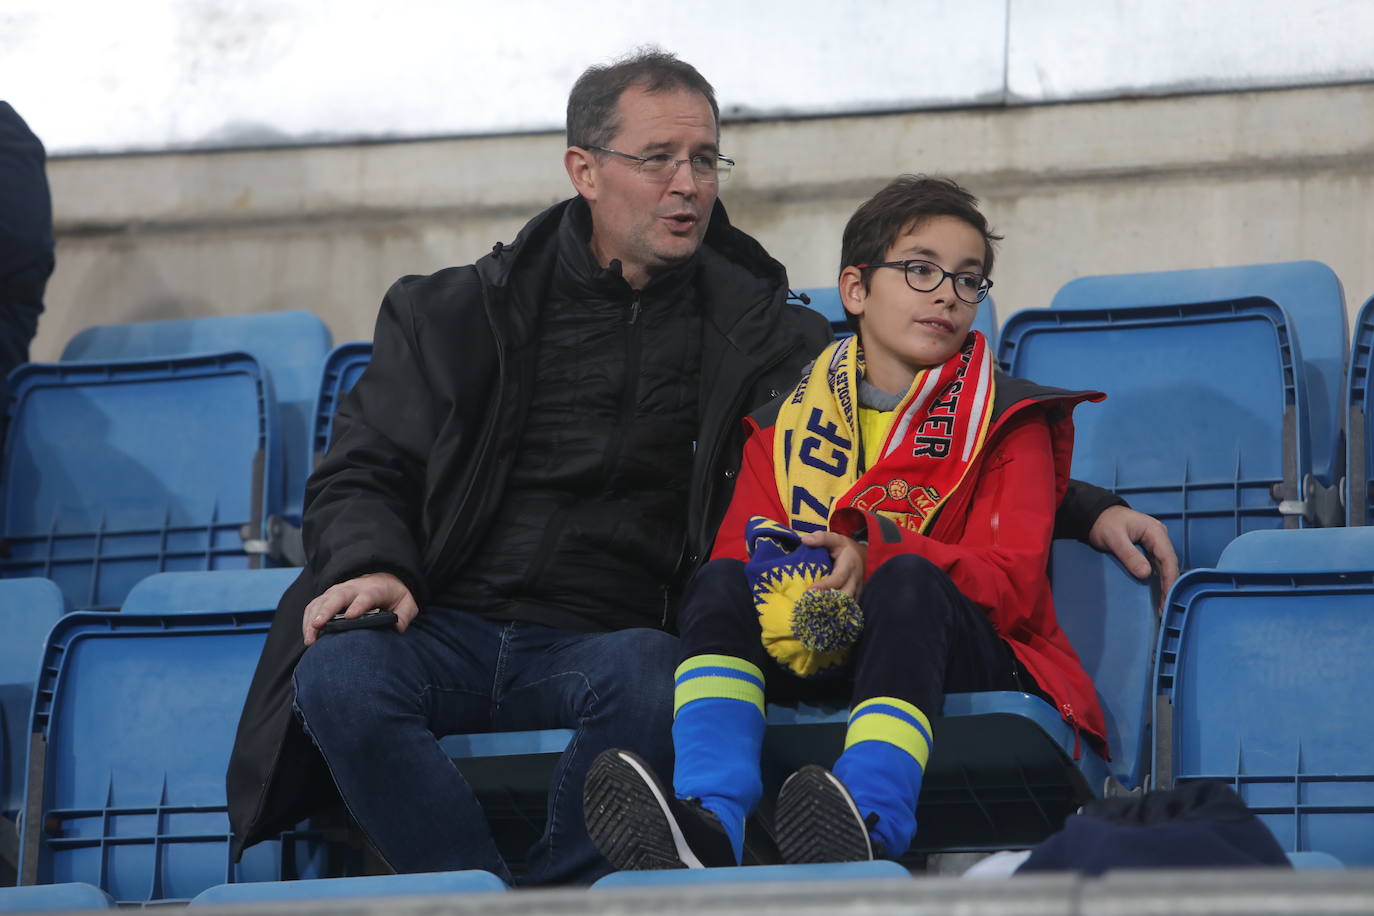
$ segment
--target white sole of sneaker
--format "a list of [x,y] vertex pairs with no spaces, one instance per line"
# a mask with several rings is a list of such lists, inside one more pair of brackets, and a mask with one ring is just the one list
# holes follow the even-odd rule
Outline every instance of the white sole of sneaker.
[[693,853],[672,814],[666,799],[659,790],[656,780],[631,756],[623,753],[616,755],[637,772],[654,797],[669,828],[678,857],[687,868],[701,869],[705,867],[698,857]]
[[820,766],[808,766],[789,777],[779,795],[776,819],[779,834],[778,841],[785,860],[791,863],[811,863],[873,859],[873,847],[866,825],[849,792],[835,775]]

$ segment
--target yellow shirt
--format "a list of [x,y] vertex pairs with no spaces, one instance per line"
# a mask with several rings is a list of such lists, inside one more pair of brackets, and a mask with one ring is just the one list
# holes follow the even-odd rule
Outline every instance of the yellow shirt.
[[894,411],[890,410],[884,411],[859,404],[858,419],[863,456],[863,465],[865,469],[872,467],[879,457],[881,447],[885,440],[894,418]]

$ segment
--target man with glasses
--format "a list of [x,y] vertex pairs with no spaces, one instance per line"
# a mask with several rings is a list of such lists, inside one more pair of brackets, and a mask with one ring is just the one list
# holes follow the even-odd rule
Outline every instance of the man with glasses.
[[[791,384],[831,336],[822,316],[789,302],[786,272],[755,240],[731,226],[716,196],[733,162],[720,155],[717,106],[711,86],[689,64],[653,49],[583,74],[569,95],[565,167],[578,195],[543,212],[476,264],[397,281],[381,306],[371,364],[337,413],[334,444],[309,482],[303,534],[310,565],[282,601],[241,720],[228,786],[236,850],[290,827],[329,798],[333,785],[382,860],[398,873],[482,868],[512,881],[470,786],[439,749],[436,735],[561,728],[575,730],[549,785],[547,827],[527,856],[526,884],[589,882],[610,869],[584,833],[581,794],[587,767],[602,748],[619,745],[668,767],[676,638],[670,635],[680,588],[709,546],[738,466],[742,416]],[[320,633],[336,613],[352,621],[375,607],[395,614],[393,626]]]
[[[245,705],[227,778],[235,857],[341,797],[377,853],[397,873],[482,868],[512,881],[470,787],[439,748],[436,735],[558,728],[575,730],[550,782],[547,827],[526,858],[525,884],[589,882],[610,869],[584,833],[581,792],[588,765],[604,747],[624,747],[665,771],[671,758],[672,677],[679,655],[673,628],[680,590],[705,555],[730,497],[743,439],[741,418],[793,384],[831,336],[823,317],[790,302],[785,270],[757,242],[731,225],[716,196],[734,163],[721,153],[714,91],[695,69],[669,54],[652,49],[581,75],[569,97],[564,164],[578,196],[547,209],[476,264],[398,280],[381,304],[371,365],[338,409],[333,445],[308,484],[304,531],[308,567],[282,600]],[[333,628],[380,621],[388,626],[321,633]]]

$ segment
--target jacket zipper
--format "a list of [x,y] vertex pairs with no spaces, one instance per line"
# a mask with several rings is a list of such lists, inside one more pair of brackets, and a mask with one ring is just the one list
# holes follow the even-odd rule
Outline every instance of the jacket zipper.
[[605,480],[608,488],[623,449],[624,433],[633,418],[638,390],[638,378],[642,353],[642,335],[636,326],[641,307],[641,291],[635,291],[623,326],[625,352],[624,375],[622,386],[618,424],[611,445],[606,454],[604,466]]
[[1081,730],[1076,720],[1071,704],[1066,703],[1062,703],[1060,707],[1061,713],[1073,730],[1074,734],[1073,760],[1078,761],[1081,756]]

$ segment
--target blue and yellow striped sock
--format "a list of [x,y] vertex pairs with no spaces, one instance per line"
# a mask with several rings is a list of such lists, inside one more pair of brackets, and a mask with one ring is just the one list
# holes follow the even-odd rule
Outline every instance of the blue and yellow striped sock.
[[875,697],[859,703],[851,711],[846,734],[845,749],[832,771],[850,792],[863,817],[876,813],[879,817],[870,830],[872,838],[883,846],[884,855],[895,859],[906,851],[916,831],[916,805],[931,747],[932,733],[928,718],[913,704],[891,697]]
[[737,862],[742,858],[745,819],[759,801],[762,793],[760,757],[765,725],[764,682],[761,670],[747,660],[725,655],[697,655],[682,662],[675,675],[675,714],[672,732],[675,752],[674,791],[679,798],[696,798],[719,819],[730,840]]

